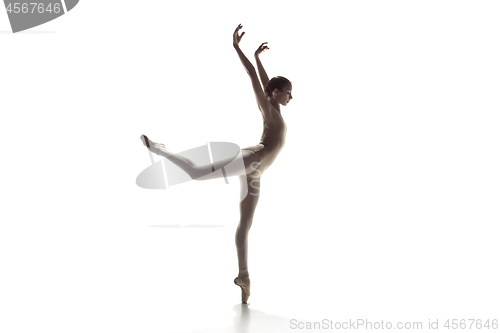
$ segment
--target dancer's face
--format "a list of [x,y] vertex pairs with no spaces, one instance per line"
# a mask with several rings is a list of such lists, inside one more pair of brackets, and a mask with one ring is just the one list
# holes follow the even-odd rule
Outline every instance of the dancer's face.
[[286,106],[292,98],[292,85],[291,83],[287,83],[280,93],[279,89],[275,89],[276,96],[275,98],[281,105]]

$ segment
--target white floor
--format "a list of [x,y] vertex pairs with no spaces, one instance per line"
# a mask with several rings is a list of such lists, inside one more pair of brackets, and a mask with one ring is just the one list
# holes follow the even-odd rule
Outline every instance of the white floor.
[[[427,237],[416,229],[409,231],[393,226],[394,235],[385,237],[389,227],[380,221],[379,225],[384,231],[358,220],[347,221],[323,219],[312,214],[310,223],[267,217],[263,212],[268,205],[264,201],[251,229],[249,263],[252,281],[252,293],[247,306],[240,303],[241,290],[232,282],[238,271],[233,235],[237,219],[236,208],[226,214],[232,218],[198,220],[203,214],[191,211],[176,219],[158,214],[161,202],[174,213],[178,211],[166,201],[176,195],[181,199],[187,192],[144,192],[138,188],[136,200],[143,196],[150,198],[151,207],[142,211],[131,209],[125,214],[108,214],[120,205],[112,198],[100,218],[92,219],[104,205],[94,202],[94,210],[72,215],[63,220],[56,210],[52,214],[58,223],[46,219],[50,214],[42,211],[44,219],[29,221],[12,217],[2,232],[2,325],[6,332],[31,332],[43,329],[58,332],[280,332],[297,331],[315,322],[319,332],[333,331],[335,327],[323,325],[363,320],[375,323],[421,322],[425,329],[430,320],[439,320],[442,326],[447,318],[494,319],[498,313],[495,300],[499,293],[494,256],[495,243],[477,242],[470,248],[465,240],[453,239],[458,236],[474,239],[477,235],[443,232]],[[197,223],[188,223],[192,217]]]

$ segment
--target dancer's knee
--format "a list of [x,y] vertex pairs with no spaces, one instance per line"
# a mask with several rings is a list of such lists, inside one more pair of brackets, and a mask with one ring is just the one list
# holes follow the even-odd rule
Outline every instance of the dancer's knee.
[[194,180],[200,181],[202,180],[206,180],[214,178],[214,175],[210,175],[213,171],[211,165],[203,167],[196,166],[192,167],[189,173],[189,176]]
[[254,220],[250,218],[246,218],[244,219],[240,219],[239,226],[237,226],[241,229],[245,230],[249,230],[251,227],[253,221]]

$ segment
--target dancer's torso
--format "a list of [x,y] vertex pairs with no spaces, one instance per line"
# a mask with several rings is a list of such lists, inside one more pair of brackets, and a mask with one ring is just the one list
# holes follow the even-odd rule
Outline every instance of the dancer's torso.
[[258,169],[262,171],[262,172],[270,166],[274,161],[282,149],[285,143],[286,134],[287,130],[286,124],[280,113],[273,109],[273,112],[277,113],[276,121],[270,122],[263,119],[263,133],[259,145],[263,145],[264,147],[261,151],[261,163]]

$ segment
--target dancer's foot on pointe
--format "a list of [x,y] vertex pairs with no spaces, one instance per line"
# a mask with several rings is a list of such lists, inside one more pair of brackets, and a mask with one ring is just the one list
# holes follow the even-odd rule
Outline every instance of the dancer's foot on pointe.
[[241,287],[242,293],[242,303],[248,304],[247,303],[247,301],[250,295],[250,287],[251,285],[250,280],[248,274],[243,273],[240,273],[234,280],[235,284]]
[[250,289],[251,285],[251,284],[250,280],[248,276],[244,277],[246,276],[239,276],[237,277],[241,278],[243,282],[244,282],[248,289]]
[[144,145],[152,152],[158,155],[162,155],[163,152],[163,155],[166,151],[164,144],[158,143],[156,143],[150,140],[147,136],[143,135],[142,134],[140,138]]

